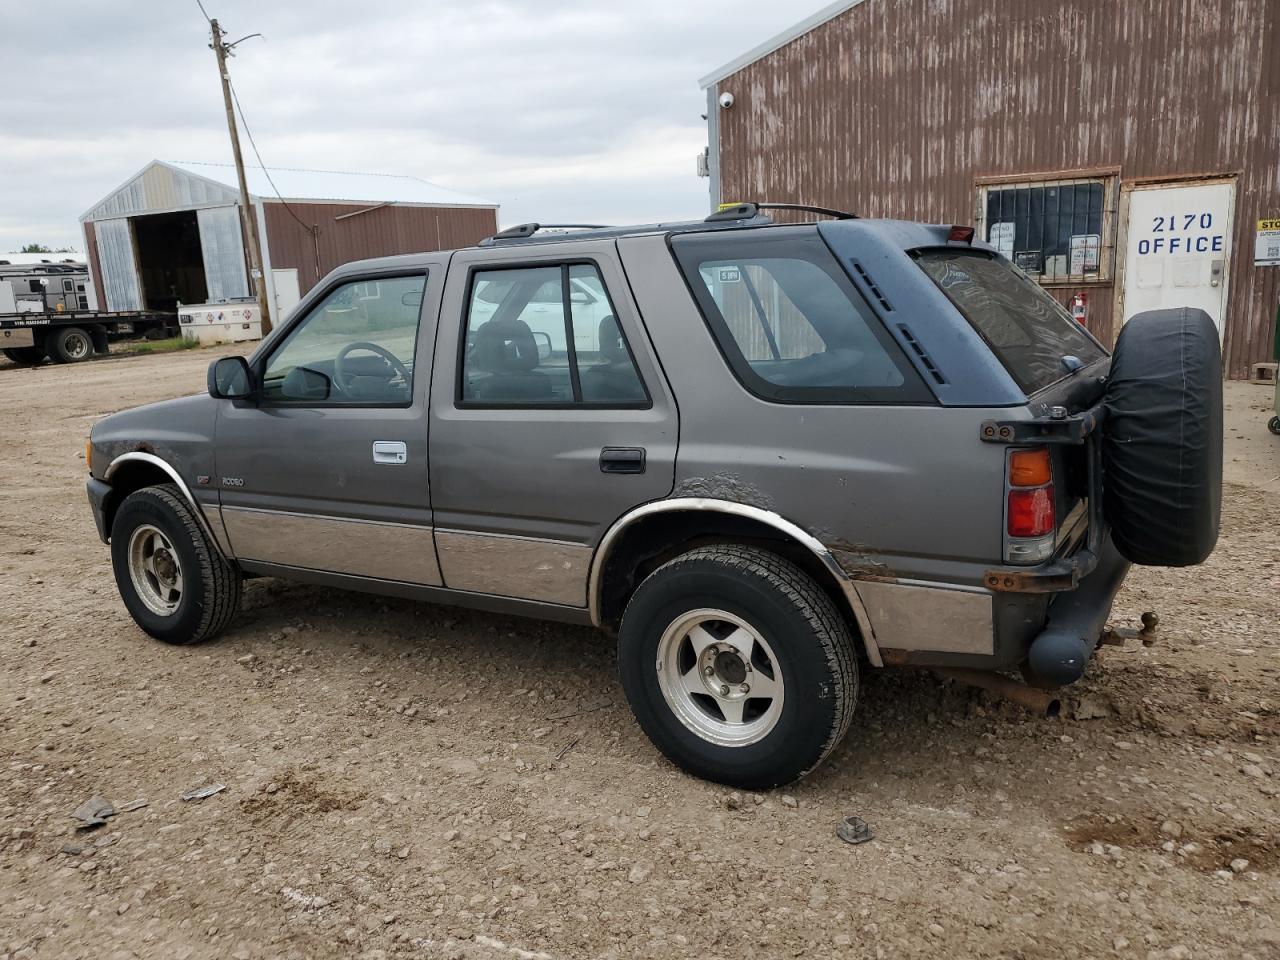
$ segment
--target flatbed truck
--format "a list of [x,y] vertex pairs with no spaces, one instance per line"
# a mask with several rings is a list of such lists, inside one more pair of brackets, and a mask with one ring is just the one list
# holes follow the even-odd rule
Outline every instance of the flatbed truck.
[[156,311],[107,311],[87,310],[43,313],[20,312],[0,315],[0,352],[11,361],[26,366],[38,365],[47,359],[57,363],[73,363],[88,359],[94,355],[108,353],[109,340],[140,335],[152,340],[178,334],[179,329],[176,314]]

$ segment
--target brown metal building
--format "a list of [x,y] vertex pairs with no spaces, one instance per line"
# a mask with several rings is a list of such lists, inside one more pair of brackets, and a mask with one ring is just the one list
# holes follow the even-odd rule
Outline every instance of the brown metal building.
[[[411,176],[250,167],[246,176],[262,245],[269,300],[280,317],[332,268],[355,259],[445,249],[472,244],[497,231],[497,204],[461,194]],[[251,297],[236,175],[232,165],[156,160],[125,182],[81,217],[97,305],[106,309],[173,309],[177,303],[194,304],[242,300]]]
[[750,199],[815,203],[873,216],[968,224],[1035,277],[1064,304],[1083,294],[1087,323],[1103,340],[1113,340],[1124,317],[1163,305],[1201,305],[1219,322],[1228,376],[1247,377],[1251,363],[1270,360],[1280,285],[1280,3],[1275,0],[1076,0],[1072,2],[964,0],[848,0],[836,3],[706,77],[711,205]]

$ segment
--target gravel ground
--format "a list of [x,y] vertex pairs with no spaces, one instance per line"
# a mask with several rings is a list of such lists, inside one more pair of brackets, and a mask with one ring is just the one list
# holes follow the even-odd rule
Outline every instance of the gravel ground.
[[[683,776],[658,756],[628,715],[607,640],[592,631],[264,580],[248,584],[243,613],[215,643],[170,649],[146,638],[125,615],[84,497],[83,441],[94,419],[123,407],[202,389],[206,363],[227,348],[24,370],[0,361],[0,938],[0,958],[457,957],[461,958],[742,957],[1272,958],[1280,955],[1280,690],[1280,441],[1265,431],[1269,389],[1228,384],[1227,478],[1222,535],[1216,554],[1200,569],[1136,569],[1116,606],[1118,620],[1157,610],[1161,637],[1152,648],[1105,649],[1058,719],[1045,720],[927,674],[880,672],[868,677],[850,736],[823,769],[788,791],[742,795]],[[77,834],[70,813],[91,796],[148,805]],[[868,819],[877,839],[860,847],[842,844],[832,829],[848,813]],[[217,781],[227,789],[202,801],[182,802],[182,792]]]

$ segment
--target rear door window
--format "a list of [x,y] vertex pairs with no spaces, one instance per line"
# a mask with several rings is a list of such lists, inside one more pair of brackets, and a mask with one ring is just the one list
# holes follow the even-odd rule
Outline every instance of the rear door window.
[[914,256],[919,264],[981,335],[1021,389],[1030,396],[1069,376],[1070,371],[1063,361],[1064,356],[1074,356],[1087,365],[1106,357],[1107,351],[1048,293],[1011,264],[981,251],[939,249],[921,251]]
[[839,403],[931,403],[932,394],[854,288],[816,232],[807,230],[791,232],[775,228],[746,235],[695,234],[675,237],[671,244],[696,300],[733,372],[750,391],[764,398],[784,402]]
[[461,368],[460,401],[470,405],[507,406],[546,406],[584,404],[619,407],[648,406],[650,401],[596,265],[588,263],[563,264],[477,271],[473,274]]

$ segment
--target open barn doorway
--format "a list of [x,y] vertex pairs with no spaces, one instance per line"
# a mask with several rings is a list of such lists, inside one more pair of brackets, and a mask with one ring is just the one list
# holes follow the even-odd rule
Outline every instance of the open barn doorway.
[[198,304],[207,301],[207,285],[197,216],[195,210],[132,217],[138,272],[141,281],[143,306],[147,309],[162,311],[174,311],[179,303]]

